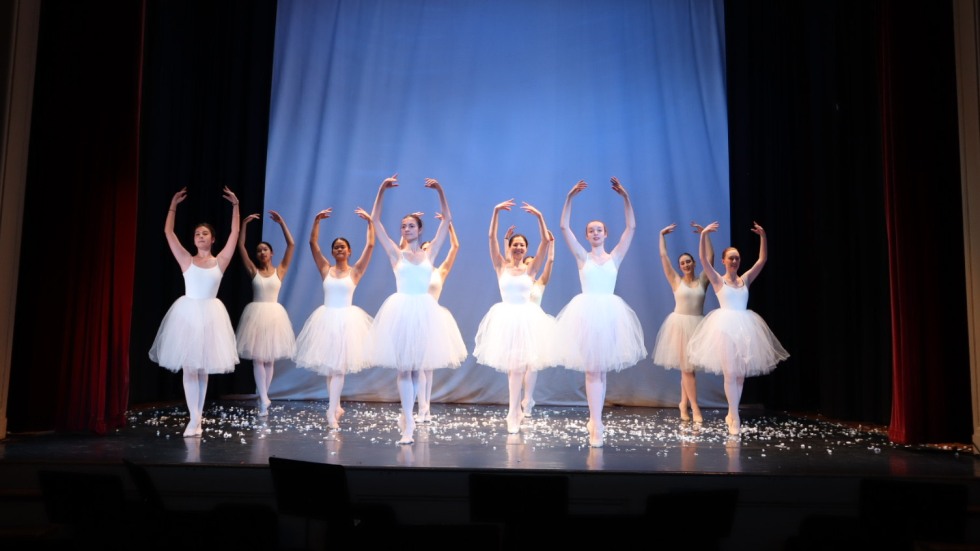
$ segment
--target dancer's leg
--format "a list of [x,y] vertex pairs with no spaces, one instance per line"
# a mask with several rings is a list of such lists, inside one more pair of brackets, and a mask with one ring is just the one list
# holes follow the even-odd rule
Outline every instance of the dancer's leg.
[[509,433],[514,434],[519,433],[522,418],[520,406],[521,400],[521,393],[525,370],[521,369],[513,369],[508,372],[509,408],[507,418],[507,429]]
[[593,371],[587,371],[585,386],[590,415],[588,424],[590,436],[590,445],[594,447],[602,447],[603,443],[603,438],[604,426],[601,419],[605,396],[606,376],[605,372]]
[[740,433],[740,427],[739,404],[745,377],[733,374],[728,368],[724,372],[724,385],[726,397],[729,406],[726,421],[730,435],[736,435]]
[[198,408],[199,396],[199,387],[197,374],[184,369],[182,374],[184,393],[189,415],[189,420],[185,428],[183,437],[198,436],[197,430],[201,427],[201,420]]
[[699,423],[703,421],[702,415],[697,402],[696,377],[694,372],[690,372],[682,371],[681,377],[682,393],[682,419],[684,419],[687,413],[687,407],[690,407],[694,422]]
[[524,388],[523,393],[523,399],[521,403],[523,414],[526,417],[531,417],[535,403],[533,396],[534,391],[538,374],[537,370],[528,369],[525,373],[523,384]]
[[412,413],[417,394],[417,387],[419,376],[419,370],[405,371],[399,370],[397,382],[402,409],[401,438],[398,443],[401,444],[410,444],[414,443],[413,432],[414,434],[415,423]]
[[340,406],[343,387],[345,379],[345,374],[335,374],[327,377],[328,387],[328,396],[327,423],[330,429],[339,429],[339,420],[343,411]]
[[198,397],[197,411],[199,420],[200,420],[198,428],[198,435],[202,434],[203,432],[201,425],[203,422],[203,411],[205,403],[209,376],[207,372],[202,371],[197,373],[199,394]]
[[431,419],[431,413],[430,409],[431,401],[431,392],[434,375],[433,370],[424,370],[419,373],[418,392],[418,406],[419,420],[423,423],[428,423]]
[[258,360],[253,360],[253,375],[256,386],[256,392],[259,397],[259,416],[267,415],[270,401],[268,397],[268,390],[271,380],[272,362],[266,362]]

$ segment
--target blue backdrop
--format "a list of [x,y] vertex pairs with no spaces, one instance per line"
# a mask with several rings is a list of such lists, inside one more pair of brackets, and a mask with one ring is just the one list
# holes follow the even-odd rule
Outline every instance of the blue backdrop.
[[[617,291],[641,317],[649,351],[674,300],[657,255],[659,230],[674,221],[680,226],[667,240],[670,257],[697,250],[697,237],[687,224],[720,221],[721,231],[713,235],[718,252],[729,243],[728,145],[723,0],[333,0],[279,0],[278,7],[265,206],[281,212],[297,240],[297,252],[280,297],[298,333],[308,315],[323,301],[321,281],[307,244],[315,213],[332,206],[334,215],[321,224],[320,242],[326,254],[334,236],[348,237],[357,258],[364,245],[365,223],[353,213],[357,206],[370,210],[381,180],[397,171],[401,185],[387,193],[381,224],[396,238],[401,216],[423,210],[430,238],[436,227],[437,193],[422,187],[425,177],[437,178],[445,188],[462,248],[439,301],[454,313],[470,351],[481,317],[500,297],[487,249],[487,233],[493,205],[510,198],[533,204],[543,212],[557,239],[554,272],[542,303],[553,316],[580,290],[575,264],[557,227],[566,192],[581,178],[591,185],[573,202],[572,227],[582,229],[592,218],[606,221],[611,237],[606,250],[615,246],[624,224],[622,199],[610,189],[609,178],[616,175],[631,194],[638,222],[637,235],[620,270]],[[675,407],[680,396],[679,374],[654,365],[649,357],[632,368],[608,376],[608,403]],[[475,363],[471,356],[461,369],[435,371],[434,402],[507,403],[507,376]],[[541,372],[535,395],[538,404],[584,404],[584,375],[558,367]],[[270,392],[275,399],[327,398],[324,378],[280,360]],[[396,286],[390,265],[379,245],[353,302],[372,315]],[[394,371],[374,367],[347,377],[344,400],[398,401]],[[702,375],[698,379],[699,403],[710,408],[726,405],[719,376]],[[501,232],[513,223],[537,245],[535,219],[517,209],[501,217]],[[284,247],[278,225],[264,222],[264,238],[275,246],[277,262]],[[718,305],[710,289],[705,311]]]

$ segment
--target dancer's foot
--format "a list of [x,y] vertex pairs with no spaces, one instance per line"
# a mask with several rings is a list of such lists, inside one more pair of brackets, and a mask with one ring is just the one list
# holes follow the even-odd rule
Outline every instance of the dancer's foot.
[[338,420],[339,420],[340,415],[336,412],[328,408],[326,416],[327,420],[327,424],[330,430],[339,430],[340,428]]
[[522,420],[520,414],[513,415],[509,415],[506,420],[508,433],[512,434],[516,434],[520,432],[520,427]]
[[185,428],[185,430],[183,433],[183,437],[198,437],[202,436],[203,432],[200,422],[189,422]]
[[522,411],[524,417],[532,417],[533,409],[536,404],[532,398],[523,402],[522,403]]
[[420,409],[417,416],[418,418],[418,422],[422,424],[427,424],[431,422],[431,414],[429,410],[422,410]]
[[603,447],[604,441],[604,424],[599,424],[598,428],[590,419],[587,423],[587,428],[589,435],[589,442],[591,447],[599,448]]
[[338,404],[336,409],[336,413],[334,417],[335,421],[339,423],[339,420],[344,416],[345,412],[344,408],[339,404]]
[[258,416],[263,417],[268,415],[268,409],[271,404],[271,400],[262,400],[260,397],[259,402],[259,409]]
[[693,421],[694,423],[699,424],[703,423],[703,417],[701,411],[697,405],[693,403],[691,405]]
[[687,404],[683,402],[679,403],[680,419],[686,422],[692,420],[687,410]]
[[726,418],[726,422],[728,429],[729,435],[738,435],[740,432],[740,419],[736,419],[729,415]]
[[401,415],[399,421],[402,428],[401,435],[401,439],[397,442],[402,445],[415,443],[413,435],[415,427],[415,422],[413,418],[409,417],[407,418],[403,415]]

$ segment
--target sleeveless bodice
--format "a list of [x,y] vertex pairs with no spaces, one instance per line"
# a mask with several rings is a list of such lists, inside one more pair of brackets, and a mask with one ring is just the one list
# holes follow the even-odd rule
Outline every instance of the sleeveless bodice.
[[194,299],[213,299],[217,297],[218,290],[222,277],[222,273],[216,264],[213,268],[204,269],[192,264],[183,274],[185,285],[185,296]]
[[523,304],[530,302],[530,295],[533,281],[528,274],[513,275],[507,268],[500,276],[498,280],[498,284],[502,301],[509,304]]
[[253,297],[253,302],[278,302],[278,297],[281,287],[281,283],[277,271],[268,277],[264,276],[257,271],[252,281]]
[[737,288],[723,284],[722,292],[717,293],[720,308],[731,310],[746,310],[749,296],[747,284]]
[[618,270],[614,262],[611,258],[601,265],[594,262],[591,257],[588,256],[583,266],[579,271],[580,280],[583,293],[590,294],[612,294],[615,288]]
[[437,301],[441,294],[443,286],[443,279],[439,270],[433,269],[430,279],[428,290],[429,294],[433,296]]
[[702,315],[705,298],[705,289],[700,283],[694,287],[689,287],[684,281],[680,281],[677,286],[674,292],[675,302],[675,313],[686,315]]
[[341,308],[351,306],[354,292],[356,286],[353,281],[349,271],[345,276],[338,278],[333,276],[328,272],[327,277],[323,279],[324,305],[329,308]]
[[430,261],[427,256],[420,264],[415,264],[402,257],[396,264],[394,268],[397,292],[412,295],[426,294],[429,290],[429,286],[432,279],[432,273],[434,269]]

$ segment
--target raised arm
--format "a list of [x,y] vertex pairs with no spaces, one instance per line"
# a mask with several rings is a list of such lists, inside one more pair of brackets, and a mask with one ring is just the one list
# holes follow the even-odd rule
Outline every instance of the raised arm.
[[699,239],[699,257],[704,271],[716,292],[720,291],[723,284],[722,276],[715,269],[713,265],[708,260],[708,242],[710,233],[717,231],[719,226],[718,222],[712,222],[701,231]]
[[538,222],[540,236],[539,245],[536,253],[529,269],[530,273],[537,273],[546,261],[546,254],[548,246],[548,231],[544,217],[540,211],[526,202],[524,202],[522,208],[524,211],[533,215],[537,218]]
[[759,275],[767,260],[767,239],[765,230],[756,222],[753,222],[752,232],[760,236],[760,247],[759,256],[754,265],[741,276],[747,286]]
[[381,214],[384,194],[387,189],[397,187],[397,173],[387,178],[380,185],[370,216],[377,234],[377,239],[380,243],[388,256],[390,261],[393,265],[397,262],[400,248],[388,235],[381,221]]
[[186,187],[182,188],[173,196],[165,222],[165,235],[170,249],[174,257],[178,263],[182,272],[186,271],[190,266],[192,262],[192,256],[190,252],[184,248],[174,231],[176,211],[177,206],[186,199],[187,191]]
[[360,256],[352,268],[351,275],[352,281],[357,284],[369,265],[375,244],[375,226],[369,213],[362,208],[358,207],[355,212],[358,216],[367,221],[367,232],[365,246]]
[[319,242],[320,221],[330,217],[333,208],[328,208],[318,212],[315,216],[312,227],[309,242],[311,253],[322,279],[326,277],[331,266],[328,259],[322,252]]
[[[713,266],[715,259],[715,254],[712,243],[709,236],[706,236],[707,242],[706,244],[707,248],[707,257],[709,264]],[[706,271],[702,267],[702,272],[698,278],[703,280],[703,284],[706,288],[709,282]],[[692,220],[691,225],[694,232],[700,234],[704,228],[699,224]]]
[[223,197],[231,203],[233,207],[230,232],[225,245],[216,256],[217,263],[222,273],[226,270],[232,259],[236,250],[240,231],[240,220],[239,201],[235,194],[226,186],[223,189]]
[[[500,244],[497,240],[499,225],[499,214],[501,210],[509,211],[515,203],[513,199],[509,199],[496,205],[493,210],[488,235],[490,258],[495,271],[499,274],[504,264],[505,259],[500,251]],[[503,248],[507,249],[507,243],[505,240]]]
[[550,280],[555,257],[555,238],[550,229],[547,233],[547,239],[548,247],[547,258],[541,273],[537,280],[541,285],[547,285]]
[[448,227],[452,220],[451,214],[444,190],[440,183],[436,180],[432,178],[426,178],[425,183],[425,187],[436,190],[439,196],[441,217],[439,225],[432,240],[428,253],[430,261],[435,259],[447,237],[448,233]]
[[610,254],[618,267],[626,255],[636,231],[636,220],[630,198],[625,188],[615,176],[610,179],[612,189],[623,198],[624,202],[625,218],[625,228],[620,240]]
[[[459,247],[459,242],[453,224],[449,223],[448,229],[449,227],[450,248],[446,257],[439,267],[440,275],[444,281],[448,276],[455,262]],[[435,218],[442,220],[441,213],[436,213]]]
[[295,252],[295,241],[287,225],[281,215],[276,210],[270,210],[269,213],[271,219],[279,225],[282,231],[286,246],[284,253],[277,268],[277,274],[280,280],[283,281],[288,270]]
[[260,218],[260,214],[252,214],[246,217],[245,217],[242,223],[237,245],[238,252],[244,266],[250,278],[252,278],[256,275],[257,269],[246,247],[246,242],[247,226],[249,222]]
[[[506,231],[503,239],[503,243],[509,243],[511,237],[514,235],[516,227],[515,225],[510,225]],[[510,251],[509,247],[505,246],[503,255],[505,263],[509,263],[511,259]]]
[[676,223],[672,223],[661,230],[659,236],[659,252],[662,265],[665,276],[672,289],[676,289],[677,284],[681,276],[677,272],[673,266],[672,260],[668,254],[666,244],[666,235],[673,232],[676,227]]
[[588,187],[584,180],[579,180],[568,193],[563,207],[560,219],[560,228],[565,239],[580,269],[584,265],[587,253],[577,239],[570,226],[571,209],[572,199],[578,194]]

